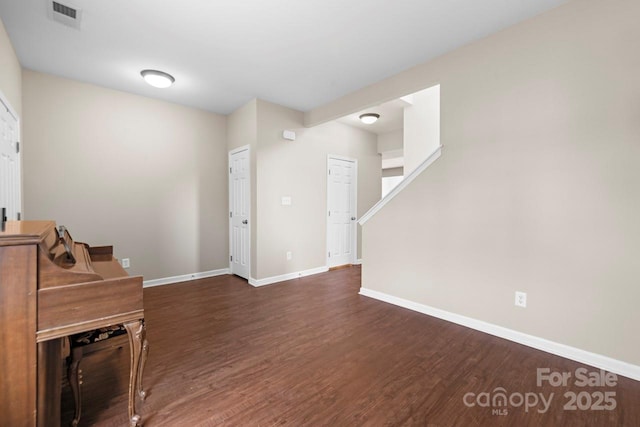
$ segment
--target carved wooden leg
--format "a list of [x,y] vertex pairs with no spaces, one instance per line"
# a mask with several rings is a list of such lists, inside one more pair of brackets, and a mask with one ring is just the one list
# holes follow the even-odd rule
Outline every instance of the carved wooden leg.
[[140,360],[140,364],[138,372],[138,394],[143,402],[146,397],[146,393],[143,388],[142,380],[147,359],[149,349],[148,342],[146,338],[146,327],[143,320],[142,332],[141,336],[142,340],[142,352]]
[[79,366],[83,356],[83,351],[81,347],[77,347],[71,349],[71,361],[68,367],[67,374],[70,387],[73,395],[75,407],[74,418],[71,423],[72,427],[77,427],[81,416],[82,399],[81,395],[82,373]]
[[142,341],[144,334],[144,324],[142,320],[130,322],[124,324],[128,334],[130,349],[130,368],[129,391],[129,397],[128,412],[130,423],[130,427],[141,427],[141,418],[136,409],[136,398],[137,384],[139,376],[140,358],[142,351]]

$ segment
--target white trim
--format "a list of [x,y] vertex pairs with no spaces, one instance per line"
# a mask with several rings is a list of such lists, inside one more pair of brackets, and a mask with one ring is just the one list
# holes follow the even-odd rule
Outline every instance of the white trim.
[[229,151],[229,153],[230,155],[239,153],[240,152],[247,150],[250,150],[250,145],[248,144],[243,146],[235,148]]
[[[354,163],[354,171],[355,171],[353,184],[355,185],[354,215],[357,219],[358,177],[358,159],[337,155],[327,154],[326,173],[326,198],[325,217],[327,221],[326,224],[326,245],[325,249],[326,259],[326,265],[330,266],[330,259],[328,255],[329,251],[329,221],[326,215],[328,211],[330,202],[329,197],[329,163],[331,159],[350,162]],[[352,254],[350,262],[353,264],[357,258],[358,240],[358,228],[355,221],[352,225]]]
[[254,287],[258,287],[280,282],[299,278],[312,275],[326,272],[329,270],[327,266],[322,266],[324,267],[320,267],[292,273],[260,279],[250,278],[247,282]]
[[358,259],[351,265],[361,265],[362,263],[362,259]]
[[226,269],[221,269],[202,272],[170,277],[151,280],[147,280],[143,281],[143,288],[165,285],[188,281],[230,274],[229,268],[224,268]]
[[384,293],[361,287],[359,294],[441,319],[467,327],[537,349],[581,363],[585,364],[636,380],[640,381],[640,366],[635,365],[605,356],[541,338],[503,327],[418,303],[393,296]]
[[384,206],[407,186],[411,182],[435,161],[440,157],[442,148],[444,146],[440,145],[433,153],[428,156],[426,160],[421,163],[418,167],[407,176],[391,191],[382,199],[373,206],[359,219],[358,224],[363,225],[372,217]]
[[327,161],[330,159],[334,159],[339,160],[352,162],[357,163],[357,159],[339,155],[328,154],[327,157]]

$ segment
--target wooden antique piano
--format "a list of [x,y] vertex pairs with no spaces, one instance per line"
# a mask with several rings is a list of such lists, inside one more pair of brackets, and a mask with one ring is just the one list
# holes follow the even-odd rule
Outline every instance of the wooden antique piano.
[[141,421],[136,408],[136,393],[144,397],[141,387],[146,345],[144,322],[142,276],[129,277],[113,256],[111,247],[90,247],[86,244],[75,242],[63,227],[57,228],[54,221],[8,221],[0,232],[0,426],[37,426],[42,427],[59,426],[62,367],[62,348],[68,336],[79,333],[120,324],[127,329],[131,352],[128,414],[131,426],[139,426]]

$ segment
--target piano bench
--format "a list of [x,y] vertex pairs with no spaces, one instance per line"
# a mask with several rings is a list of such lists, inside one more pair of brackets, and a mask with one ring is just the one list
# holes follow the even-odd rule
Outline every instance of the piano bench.
[[67,378],[74,398],[75,410],[72,426],[77,427],[80,419],[82,402],[81,395],[82,373],[79,367],[84,355],[103,350],[123,347],[128,345],[128,338],[126,328],[121,324],[119,324],[69,336],[70,350],[70,355],[67,360]]

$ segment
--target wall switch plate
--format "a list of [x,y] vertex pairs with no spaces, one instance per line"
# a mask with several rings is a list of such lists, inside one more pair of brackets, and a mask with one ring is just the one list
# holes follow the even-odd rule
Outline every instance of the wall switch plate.
[[291,251],[287,251],[286,254],[286,258],[287,260],[291,260],[292,258],[292,253]]
[[515,305],[521,307],[526,308],[527,302],[527,294],[524,292],[515,291]]
[[292,204],[292,198],[289,196],[283,196],[281,199],[281,204],[284,206],[288,206]]
[[125,267],[125,269],[130,267],[130,259],[128,258],[124,258],[121,260],[121,264],[124,269]]

